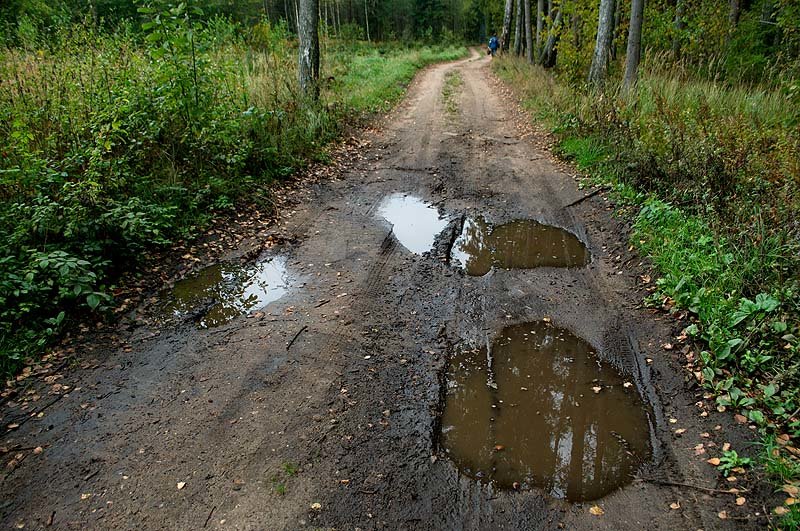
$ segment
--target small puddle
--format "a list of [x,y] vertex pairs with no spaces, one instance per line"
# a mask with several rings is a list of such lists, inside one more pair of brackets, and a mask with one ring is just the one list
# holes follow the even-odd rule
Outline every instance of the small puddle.
[[507,488],[537,486],[555,497],[575,501],[595,500],[630,482],[641,465],[651,457],[649,414],[634,385],[627,383],[611,365],[600,361],[590,345],[567,331],[543,322],[507,326],[491,347],[490,355],[483,349],[460,353],[452,358],[447,375],[446,402],[441,424],[441,445],[462,472],[471,477]]
[[583,266],[589,263],[590,255],[585,245],[573,234],[563,229],[542,224],[532,220],[517,220],[492,228],[482,217],[466,220],[461,234],[453,246],[451,254],[452,261],[459,264],[470,276],[483,276],[494,267],[504,269],[527,269],[539,267],[572,267]]
[[413,253],[420,254],[430,251],[434,244],[436,236],[444,230],[448,223],[447,219],[441,216],[436,208],[430,204],[416,197],[402,194],[392,194],[383,201],[379,208],[379,215],[393,226],[393,233],[397,240],[406,248]]
[[219,326],[232,320],[236,317],[264,307],[287,293],[291,281],[286,268],[287,257],[278,256],[244,266],[231,263],[222,263],[205,268],[193,276],[177,282],[168,297],[164,310],[173,316],[182,317],[196,311],[202,311],[203,304],[209,305],[199,322],[200,326],[204,328]]

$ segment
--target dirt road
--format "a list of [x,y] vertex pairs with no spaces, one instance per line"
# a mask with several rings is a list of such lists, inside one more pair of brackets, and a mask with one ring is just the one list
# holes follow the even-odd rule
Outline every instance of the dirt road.
[[[732,426],[727,415],[699,416],[700,392],[691,388],[674,361],[682,354],[662,348],[680,330],[667,318],[641,308],[640,261],[627,252],[627,232],[600,195],[568,207],[584,194],[516,124],[517,114],[499,97],[484,56],[428,69],[413,83],[407,98],[346,174],[318,186],[274,229],[288,241],[271,249],[266,257],[285,256],[284,289],[265,309],[206,328],[198,326],[197,311],[174,312],[179,318],[126,331],[128,349],[84,354],[100,365],[72,371],[60,382],[75,387],[35,418],[4,434],[2,446],[25,455],[3,476],[1,513],[4,527],[75,529],[704,529],[758,527],[757,506],[735,507],[734,496],[706,490],[731,487],[706,461],[726,442],[740,444],[743,428]],[[596,358],[614,367],[630,398],[645,404],[640,431],[651,450],[636,467],[634,481],[598,500],[570,503],[533,480],[507,490],[460,473],[440,436],[450,381],[450,358],[466,349],[488,349],[506,326],[535,322],[568,330],[596,351]],[[571,267],[491,268],[487,274],[466,275],[451,251],[463,227],[481,217],[494,228],[513,220],[532,220],[568,231],[585,245],[589,263]],[[10,405],[4,409],[6,424],[17,417]],[[449,88],[449,104],[441,96],[445,83]],[[591,514],[596,504],[605,514]]]

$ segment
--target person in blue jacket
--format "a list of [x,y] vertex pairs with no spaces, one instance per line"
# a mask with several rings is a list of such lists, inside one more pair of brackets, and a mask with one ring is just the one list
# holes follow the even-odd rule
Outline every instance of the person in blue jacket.
[[489,41],[488,47],[492,56],[493,56],[497,53],[496,52],[499,47],[499,41],[496,35],[497,34],[493,34]]

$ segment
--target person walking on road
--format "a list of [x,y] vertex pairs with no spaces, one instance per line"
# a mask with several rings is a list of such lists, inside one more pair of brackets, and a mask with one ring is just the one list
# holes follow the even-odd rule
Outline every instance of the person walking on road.
[[488,47],[491,55],[494,57],[499,47],[499,41],[496,35],[497,34],[493,34],[489,41]]

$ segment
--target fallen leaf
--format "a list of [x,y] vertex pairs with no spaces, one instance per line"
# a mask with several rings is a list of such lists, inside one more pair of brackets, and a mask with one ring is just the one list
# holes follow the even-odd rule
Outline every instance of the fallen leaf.
[[793,497],[790,497],[785,500],[784,504],[788,506],[794,505],[797,503],[797,499]]
[[318,502],[316,502],[311,504],[311,509],[315,511],[319,511],[322,509],[322,505]]
[[590,514],[594,515],[595,516],[600,516],[604,515],[604,510],[598,506],[594,504],[589,510]]
[[740,424],[744,424],[747,423],[748,419],[744,416],[740,414],[735,414],[734,417],[735,421]]
[[718,466],[720,463],[721,462],[719,458],[714,457],[707,460],[708,463],[714,466]]
[[721,511],[717,514],[719,518],[724,520],[728,518],[728,516],[727,511]]
[[782,516],[788,513],[789,511],[790,510],[785,507],[775,507],[773,511],[775,515]]
[[728,452],[726,451],[730,450],[731,444],[726,442],[726,443],[723,444],[722,451],[724,452]]
[[503,451],[505,449],[504,445],[496,445],[494,448],[495,451],[500,452],[498,451]]
[[676,429],[674,433],[677,435],[681,435],[687,431],[686,429],[682,428],[678,429]]
[[800,493],[800,489],[797,485],[787,484],[782,487],[783,491],[790,496],[795,497],[797,497],[798,493]]
[[679,502],[672,502],[669,507],[673,510],[681,509],[679,508],[681,507]]
[[81,500],[86,500],[90,498],[91,498],[92,494],[90,493],[84,493],[80,495]]
[[182,490],[186,485],[186,482],[178,482],[177,484],[177,488],[178,490]]
[[746,499],[743,497],[737,497],[736,500],[736,504],[737,506],[741,506],[745,504],[746,503]]
[[596,394],[598,394],[602,391],[602,387],[600,386],[594,386],[590,389]]
[[43,448],[41,446],[37,446],[39,447],[34,448],[33,453],[37,455],[42,453],[43,452]]

